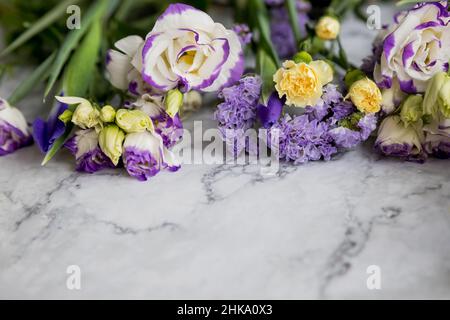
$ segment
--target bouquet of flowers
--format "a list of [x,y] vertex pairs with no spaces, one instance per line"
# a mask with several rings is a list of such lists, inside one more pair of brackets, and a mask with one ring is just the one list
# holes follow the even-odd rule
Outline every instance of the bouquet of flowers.
[[[376,84],[357,70],[350,71],[345,78],[345,85],[332,83],[335,78],[335,69],[350,70],[350,66],[339,40],[340,24],[339,19],[332,13],[337,11],[333,4],[326,10],[327,14],[316,21],[309,20],[305,13],[311,7],[302,1],[285,1],[287,5],[282,7],[284,1],[267,1],[269,20],[262,17],[253,24],[253,33],[259,36],[253,39],[252,47],[255,51],[257,63],[256,70],[248,70],[255,73],[245,75],[238,83],[224,89],[218,95],[224,101],[218,105],[215,115],[223,139],[233,154],[237,156],[244,151],[256,153],[258,148],[248,140],[247,129],[263,128],[268,130],[268,148],[277,152],[279,159],[291,160],[296,164],[317,160],[330,160],[333,155],[354,147],[367,139],[377,126],[377,113],[380,109],[381,93]],[[271,24],[272,41],[268,40],[264,31],[275,9],[291,15],[287,26],[282,23]],[[278,57],[289,58],[280,65]],[[279,32],[278,28],[284,28],[291,32]],[[273,143],[273,136],[279,137],[277,143]],[[282,34],[284,38],[278,42],[277,36]],[[258,7],[258,12],[264,12],[265,8]],[[257,6],[260,2],[255,1],[252,6]],[[312,56],[316,56],[320,58],[315,60]],[[242,43],[250,43],[248,39]],[[336,43],[338,48],[337,53],[335,49]]]
[[449,5],[447,1],[418,3],[409,10],[400,12],[395,16],[394,23],[383,30],[374,43],[373,55],[366,59],[362,69],[373,78],[382,90],[382,113],[383,119],[379,128],[375,146],[383,155],[399,157],[408,160],[423,162],[430,156],[441,158],[450,158],[450,76],[449,72],[450,50],[450,20]]

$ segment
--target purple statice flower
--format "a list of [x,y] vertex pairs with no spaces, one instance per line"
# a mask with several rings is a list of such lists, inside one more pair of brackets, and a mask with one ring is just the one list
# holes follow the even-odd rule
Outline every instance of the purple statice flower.
[[316,106],[310,106],[305,108],[303,115],[292,118],[288,114],[271,128],[271,136],[274,136],[274,130],[279,130],[279,143],[278,148],[271,142],[271,149],[278,149],[280,158],[292,161],[297,164],[323,159],[328,160],[342,148],[352,148],[366,140],[376,127],[377,123],[377,118],[375,114],[361,114],[350,101],[345,101],[342,95],[337,89],[336,85],[327,85],[324,89],[324,93],[321,99]]
[[239,80],[237,84],[223,89],[219,94],[219,97],[225,101],[218,105],[218,110],[215,112],[214,117],[219,123],[219,127],[226,129],[242,129],[246,130],[252,127],[255,123],[257,106],[261,90],[261,80],[259,76],[248,76]]
[[114,164],[111,161],[101,150],[98,144],[98,133],[93,129],[89,129],[85,130],[78,130],[73,137],[68,140],[65,144],[65,147],[75,156],[76,162],[76,170],[79,172],[94,173],[100,170],[108,168],[115,168]]
[[151,117],[155,128],[155,132],[160,135],[166,148],[170,148],[180,141],[183,136],[183,126],[178,114],[176,114],[173,118],[168,115],[163,109],[158,115]]
[[[292,57],[297,51],[297,47],[295,39],[289,20],[289,16],[287,10],[284,5],[284,0],[279,1],[273,0],[271,1],[266,1],[266,3],[269,7],[271,39],[280,57],[284,59]],[[306,26],[309,21],[308,13],[311,8],[310,4],[301,0],[297,1],[298,22],[301,34],[306,36]]]
[[65,129],[65,124],[58,118],[68,107],[68,105],[64,103],[58,102],[55,110],[50,115],[46,121],[38,117],[33,123],[33,135],[36,142],[40,150],[45,154],[53,145],[54,141],[60,137],[64,133]]
[[22,113],[17,108],[11,107],[7,101],[1,98],[0,99],[0,156],[3,156],[13,152],[20,148],[30,145],[33,141],[32,137],[29,131],[28,125]]
[[249,28],[247,24],[238,24],[233,27],[233,30],[238,36],[242,46],[244,46],[250,43],[252,40],[253,35]]
[[[278,130],[279,138],[278,150],[280,159],[284,159],[299,164],[321,159],[330,160],[332,155],[338,152],[337,148],[333,144],[333,138],[328,134],[329,128],[328,123],[319,121],[316,119],[311,120],[307,114],[292,118],[288,114],[270,129],[270,135],[274,134],[273,130]],[[271,148],[278,148],[273,145],[273,141],[271,141]]]
[[155,176],[160,170],[164,169],[173,172],[177,171],[180,167],[173,153],[164,146],[162,139],[159,135],[146,131],[141,133],[132,133],[127,135],[124,142],[123,162],[126,169],[130,176],[134,177],[140,181],[145,181],[151,177]]
[[280,99],[277,93],[275,92],[270,95],[268,100],[267,105],[259,104],[257,108],[257,116],[263,127],[267,129],[273,126],[279,119],[281,115],[284,104],[285,103],[284,98]]

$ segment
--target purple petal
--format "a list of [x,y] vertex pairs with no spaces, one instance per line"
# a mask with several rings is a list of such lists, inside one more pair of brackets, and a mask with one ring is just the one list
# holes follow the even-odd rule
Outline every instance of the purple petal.
[[264,128],[269,128],[273,126],[279,119],[281,114],[284,103],[278,96],[278,94],[274,92],[271,95],[266,106],[259,104],[257,108],[257,116]]

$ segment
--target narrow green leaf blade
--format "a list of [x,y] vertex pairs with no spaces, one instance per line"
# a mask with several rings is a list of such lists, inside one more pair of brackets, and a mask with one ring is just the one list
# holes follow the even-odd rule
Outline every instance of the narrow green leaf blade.
[[27,41],[45,29],[65,14],[67,7],[72,4],[77,4],[81,0],[67,0],[62,2],[43,16],[37,21],[27,30],[23,33],[16,39],[6,48],[0,53],[0,58],[5,56],[9,54],[15,50]]
[[285,2],[288,13],[291,26],[296,41],[296,45],[297,49],[299,44],[301,40],[301,33],[298,21],[298,15],[296,5],[297,0],[286,0]]
[[17,87],[8,99],[9,103],[13,105],[17,103],[25,97],[35,86],[37,84],[44,81],[48,75],[50,67],[54,60],[56,53],[51,54],[43,63],[34,70],[30,76]]
[[84,34],[89,28],[93,21],[101,17],[107,8],[108,2],[107,0],[97,0],[89,9],[81,23],[82,27],[79,29],[73,30],[69,33],[64,42],[61,48],[58,53],[56,60],[51,69],[50,78],[45,91],[44,95],[44,99],[48,95],[59,76],[72,51],[78,44],[81,38]]
[[95,73],[95,69],[101,45],[101,24],[98,19],[91,27],[88,33],[83,40],[81,44],[70,60],[65,73],[64,80],[64,91],[67,96],[77,96],[84,97],[89,87]]
[[266,53],[264,49],[260,48],[257,54],[257,69],[262,81],[262,98],[264,105],[267,105],[268,100],[270,96],[274,90],[273,76],[277,69],[277,68],[270,56]]
[[46,154],[41,164],[43,166],[49,162],[64,144],[70,135],[73,128],[73,124],[69,122],[66,126],[65,131],[58,139],[56,139],[54,143],[50,149]]

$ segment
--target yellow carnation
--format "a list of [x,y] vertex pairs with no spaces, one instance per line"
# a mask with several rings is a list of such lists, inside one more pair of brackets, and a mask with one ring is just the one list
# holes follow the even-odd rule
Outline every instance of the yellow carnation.
[[328,16],[321,17],[317,24],[315,30],[316,30],[316,34],[320,39],[327,40],[332,40],[336,39],[339,34],[340,30],[340,22],[336,19],[332,17]]
[[382,99],[382,95],[380,90],[376,84],[371,80],[367,78],[364,78],[353,83],[350,88],[349,93],[346,97],[349,97],[358,110],[365,113],[375,113],[380,111]]
[[286,96],[286,104],[298,107],[313,106],[318,102],[322,95],[322,87],[333,80],[333,72],[331,67],[324,61],[313,61],[309,64],[303,63],[302,62],[297,64],[293,61],[288,60],[283,63],[283,67],[281,68],[274,74],[273,79],[275,83],[275,87],[280,97]]

